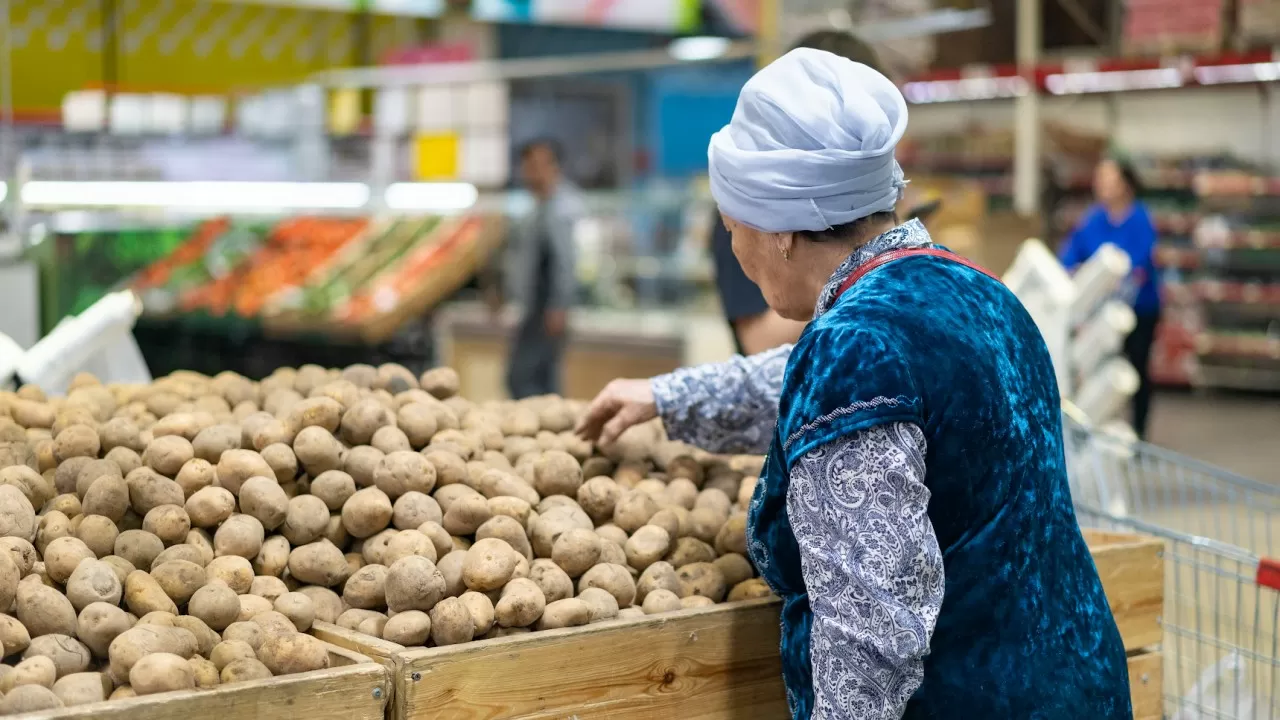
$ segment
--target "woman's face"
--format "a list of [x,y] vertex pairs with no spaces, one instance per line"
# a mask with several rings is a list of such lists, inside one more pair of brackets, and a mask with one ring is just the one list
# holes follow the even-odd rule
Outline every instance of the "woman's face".
[[1120,170],[1116,163],[1111,160],[1104,160],[1096,166],[1094,176],[1094,194],[1100,202],[1106,203],[1122,201],[1128,197],[1129,193],[1128,187]]
[[722,213],[720,217],[731,234],[733,251],[748,278],[759,286],[766,301],[772,309],[785,318],[802,321],[811,320],[816,298],[806,296],[807,291],[797,258],[785,259],[784,250],[789,252],[794,243],[791,233],[772,233],[762,231],[740,222]]

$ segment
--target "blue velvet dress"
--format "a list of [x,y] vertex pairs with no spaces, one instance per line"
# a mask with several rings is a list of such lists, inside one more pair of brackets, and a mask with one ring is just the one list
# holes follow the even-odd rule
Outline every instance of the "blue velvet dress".
[[951,260],[912,256],[885,264],[861,278],[803,332],[788,361],[773,442],[748,515],[749,550],[764,578],[783,599],[782,652],[784,675],[794,719],[809,720],[814,703],[809,649],[812,619],[796,540],[788,520],[786,498],[791,467],[805,452],[880,423],[909,422],[921,428],[927,440],[925,483],[931,491],[928,513],[944,559],[945,593],[920,686],[907,706],[906,719],[958,718],[1127,720],[1132,717],[1125,651],[1090,554],[1077,525],[1068,488],[1060,416],[1060,400],[1051,361],[1038,329],[1017,299],[999,282]]

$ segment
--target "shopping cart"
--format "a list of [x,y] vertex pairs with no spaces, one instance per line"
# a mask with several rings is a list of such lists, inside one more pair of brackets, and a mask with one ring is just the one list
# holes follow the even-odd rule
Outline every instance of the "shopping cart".
[[1078,519],[1083,527],[1143,533],[1165,540],[1166,571],[1163,628],[1165,717],[1177,720],[1206,718],[1244,720],[1280,717],[1280,562],[1276,562],[1275,543],[1280,540],[1280,489],[1244,478],[1163,449],[1091,427],[1074,408],[1064,409],[1064,432],[1071,489]]

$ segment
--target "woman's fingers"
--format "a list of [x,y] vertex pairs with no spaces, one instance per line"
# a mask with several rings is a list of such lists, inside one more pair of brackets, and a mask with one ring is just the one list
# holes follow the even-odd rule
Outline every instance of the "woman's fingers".
[[643,421],[639,406],[633,404],[624,405],[604,426],[600,434],[598,444],[606,447],[611,445],[629,428]]
[[611,383],[593,399],[581,417],[575,429],[576,434],[585,439],[594,442],[598,440],[606,423],[618,413],[622,405],[621,401],[615,391],[615,382]]

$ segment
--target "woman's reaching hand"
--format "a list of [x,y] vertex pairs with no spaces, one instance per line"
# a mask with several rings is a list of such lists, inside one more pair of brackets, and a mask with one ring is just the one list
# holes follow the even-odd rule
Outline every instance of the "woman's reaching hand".
[[614,443],[626,429],[656,417],[657,411],[654,395],[649,380],[629,379],[619,379],[611,382],[593,399],[576,426],[575,432],[583,438],[606,446]]

